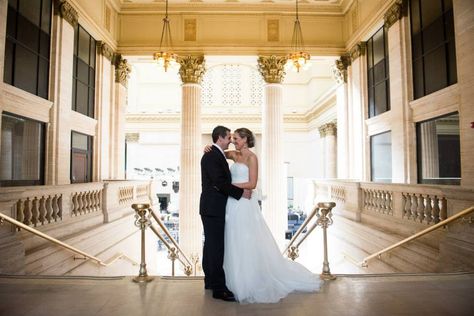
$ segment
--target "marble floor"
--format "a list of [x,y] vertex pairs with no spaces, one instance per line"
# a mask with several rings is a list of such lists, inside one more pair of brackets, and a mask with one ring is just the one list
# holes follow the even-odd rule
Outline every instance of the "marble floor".
[[319,293],[293,293],[277,304],[252,304],[244,305],[212,299],[212,292],[203,290],[203,281],[199,278],[186,279],[157,277],[149,284],[137,284],[132,282],[130,277],[53,277],[28,277],[0,276],[0,316],[32,315],[36,316],[95,315],[113,316],[128,315],[255,315],[362,315],[366,316],[393,315],[474,315],[474,273],[460,274],[428,274],[422,275],[396,274],[379,276],[371,275],[339,275],[336,280],[326,282]]

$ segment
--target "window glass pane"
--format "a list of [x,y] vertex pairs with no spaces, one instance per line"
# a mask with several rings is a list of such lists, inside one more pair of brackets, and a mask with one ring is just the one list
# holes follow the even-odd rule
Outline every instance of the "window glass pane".
[[424,60],[420,59],[413,62],[413,77],[414,91],[414,95],[415,99],[419,98],[423,96],[424,96],[424,88],[423,67],[423,61]]
[[367,52],[368,52],[367,56],[367,60],[368,68],[372,68],[373,66],[373,41],[371,37],[367,43]]
[[89,64],[91,67],[91,68],[95,69],[95,64],[96,46],[96,42],[91,36],[90,49],[90,59]]
[[81,113],[85,115],[87,115],[88,97],[88,90],[87,86],[79,81],[77,81],[76,94],[76,111]]
[[77,62],[77,79],[86,84],[88,84],[89,70],[89,68],[87,64],[85,63],[80,59],[78,59]]
[[72,148],[84,150],[88,150],[88,136],[86,135],[74,132],[72,134]]
[[452,0],[446,0],[442,1],[444,2],[444,10],[446,11],[452,9]]
[[374,90],[372,86],[371,85],[368,90],[369,109],[369,117],[371,117],[375,116],[374,96],[373,90],[374,92]]
[[425,53],[426,53],[437,47],[441,44],[442,44],[444,40],[443,29],[443,22],[442,18],[440,18],[435,21],[429,26],[425,29],[423,31],[423,45],[424,45],[423,49]]
[[457,75],[456,56],[455,45],[454,41],[450,41],[452,42],[449,42],[447,47],[448,51],[448,71],[449,75],[448,82],[449,85],[453,84],[457,82]]
[[42,123],[8,114],[3,112],[2,117],[2,124],[0,166],[0,186],[28,185],[43,184],[44,138],[44,123]]
[[13,83],[13,72],[14,52],[14,44],[8,39],[6,40],[5,53],[4,74],[4,82],[11,84]]
[[79,39],[78,52],[78,57],[87,64],[89,63],[89,51],[90,37],[88,33],[81,27],[79,27],[79,36],[78,41]]
[[412,38],[413,57],[413,59],[417,59],[421,57],[423,52],[422,49],[422,42],[421,40],[422,36],[420,32],[419,34],[413,35]]
[[425,28],[434,22],[437,18],[441,16],[442,13],[441,0],[421,0],[422,25],[424,29]]
[[95,70],[91,68],[89,68],[89,86],[93,88],[95,88]]
[[90,88],[89,91],[89,99],[88,112],[88,116],[93,117],[94,117],[94,102],[95,98],[94,93],[94,89]]
[[16,38],[16,32],[17,14],[15,10],[14,10],[10,7],[8,7],[7,24],[7,35],[12,36],[10,37]]
[[47,34],[50,34],[51,13],[51,9],[52,5],[51,4],[51,0],[43,0],[42,3],[42,11],[41,26],[41,30]]
[[461,171],[459,133],[459,115],[455,113],[447,116],[432,119],[428,121],[417,124],[417,155],[419,183],[440,184],[460,184]]
[[36,53],[38,51],[39,37],[39,29],[33,25],[28,21],[20,16],[19,15],[18,22],[18,27],[17,40]]
[[447,86],[447,79],[446,58],[445,49],[444,45],[439,48],[425,56],[425,63],[424,67],[425,77],[425,91],[427,95],[431,93],[439,90]]
[[12,8],[16,10],[17,8],[17,0],[8,0],[8,5],[12,7]]
[[376,84],[384,80],[385,80],[386,76],[385,67],[385,63],[386,62],[382,61],[375,65],[374,70],[374,84]]
[[383,29],[380,29],[373,37],[373,48],[374,64],[376,64],[384,58],[384,50],[383,33]]
[[45,59],[49,59],[50,41],[49,35],[43,32],[40,32],[40,45],[39,54],[45,58]]
[[410,2],[410,9],[411,23],[412,33],[414,34],[418,34],[421,30],[420,16],[419,5],[419,0],[413,0],[411,1]]
[[446,39],[449,40],[454,39],[454,27],[453,12],[452,10],[448,12],[447,12],[444,17],[445,19]]
[[48,61],[41,58],[39,59],[38,78],[38,96],[47,99],[48,95],[48,83],[49,67],[49,63]]
[[383,82],[375,86],[375,90],[374,91],[375,95],[374,99],[375,103],[375,115],[381,114],[382,113],[386,111],[387,105],[387,101],[386,103],[387,98],[386,93],[386,82]]
[[32,23],[37,26],[39,26],[40,20],[40,14],[41,10],[40,5],[41,5],[41,1],[35,0],[19,0],[19,14]]
[[391,132],[387,132],[375,136],[371,136],[371,175],[372,181],[377,182],[392,182],[392,166],[391,143]]
[[37,70],[37,56],[21,46],[22,45],[16,45],[15,54],[14,82],[14,85],[19,88],[34,94],[36,94]]

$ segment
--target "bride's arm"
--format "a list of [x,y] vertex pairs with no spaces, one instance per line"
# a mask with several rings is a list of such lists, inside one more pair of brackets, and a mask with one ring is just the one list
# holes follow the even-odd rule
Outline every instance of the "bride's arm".
[[[234,150],[232,150],[226,149],[228,150],[224,150],[224,154],[227,159],[230,159],[235,161],[235,153],[238,151]],[[212,148],[212,144],[207,144],[204,148],[204,150],[203,150],[205,153],[210,152]]]
[[248,189],[252,190],[256,188],[257,183],[258,179],[258,161],[256,156],[252,155],[249,159],[249,165],[248,163],[249,171],[249,181],[244,183],[234,183],[234,185],[240,188],[244,189]]

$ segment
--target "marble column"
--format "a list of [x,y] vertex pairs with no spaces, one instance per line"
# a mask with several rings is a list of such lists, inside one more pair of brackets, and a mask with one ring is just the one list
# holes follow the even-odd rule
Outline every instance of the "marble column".
[[71,131],[69,120],[72,102],[73,69],[74,29],[78,22],[78,12],[67,2],[61,1],[55,8],[55,14],[52,18],[52,34],[51,38],[52,42],[51,48],[50,97],[54,104],[50,112],[50,123],[48,127],[48,140],[46,178],[46,184],[51,185],[70,184],[70,153]]
[[337,121],[338,123],[337,130],[337,178],[342,179],[349,179],[348,138],[348,94],[347,73],[347,69],[350,64],[350,57],[344,54],[340,59],[336,60],[333,70],[334,75],[336,80],[339,85],[336,92]]
[[328,179],[332,179],[336,178],[337,174],[337,143],[336,138],[337,132],[337,126],[335,122],[331,122],[323,125],[319,128],[320,134],[322,138],[324,145],[324,154],[323,158],[324,162],[324,177]]
[[111,169],[109,175],[114,179],[125,179],[125,118],[127,102],[127,87],[129,75],[131,68],[126,60],[119,54],[114,54],[113,61],[112,61],[115,67],[115,73],[114,96],[110,114],[110,130],[111,134],[110,141],[110,165]]
[[109,155],[110,141],[111,113],[111,99],[113,80],[113,68],[112,61],[114,53],[110,46],[104,42],[98,41],[96,46],[97,50],[96,65],[96,76],[98,79],[96,83],[96,118],[98,122],[96,130],[96,136],[94,139],[94,154],[93,156],[94,162],[93,166],[95,170],[94,174],[96,177],[95,181],[100,181],[111,178],[110,173],[110,153]]
[[200,84],[205,70],[205,65],[204,56],[188,56],[179,58],[180,68],[179,72],[183,83],[182,88],[181,129],[180,187],[179,198],[180,207],[179,212],[179,235],[181,248],[188,256],[195,255],[202,257],[202,239],[203,233],[201,220],[199,214],[199,201],[201,190],[200,160],[203,152],[201,121],[201,100],[202,88]]
[[474,77],[474,54],[472,53],[474,49],[474,17],[474,1],[462,0],[453,0],[453,8],[457,65],[457,74],[458,80],[460,101],[459,105],[460,119],[459,123],[460,133],[461,161],[461,186],[474,186],[474,165],[472,157],[474,157],[474,130],[473,126],[474,118],[474,91],[473,87]]
[[264,93],[264,107],[262,111],[262,159],[260,163],[262,170],[263,205],[263,215],[275,239],[280,247],[283,245],[285,232],[287,228],[287,182],[285,176],[285,167],[283,157],[283,122],[282,99],[282,82],[285,74],[284,70],[284,66],[286,62],[286,57],[266,56],[260,56],[258,59],[259,70],[266,83]]

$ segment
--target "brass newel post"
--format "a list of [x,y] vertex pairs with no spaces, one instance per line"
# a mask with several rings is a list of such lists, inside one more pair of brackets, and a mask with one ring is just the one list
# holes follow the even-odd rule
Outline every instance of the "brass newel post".
[[333,223],[331,209],[337,205],[333,202],[322,202],[318,204],[319,211],[317,214],[318,219],[317,220],[317,225],[322,227],[323,231],[324,251],[324,256],[323,269],[321,275],[320,273],[320,278],[324,280],[334,280],[336,277],[330,273],[328,258],[327,243],[327,227]]
[[153,277],[148,276],[146,268],[145,253],[145,229],[152,224],[149,218],[150,214],[146,216],[147,211],[151,206],[148,204],[132,204],[132,208],[136,211],[135,220],[135,225],[141,229],[141,261],[140,265],[139,274],[137,277],[133,278],[133,281],[139,283],[145,282],[149,282],[153,280]]

